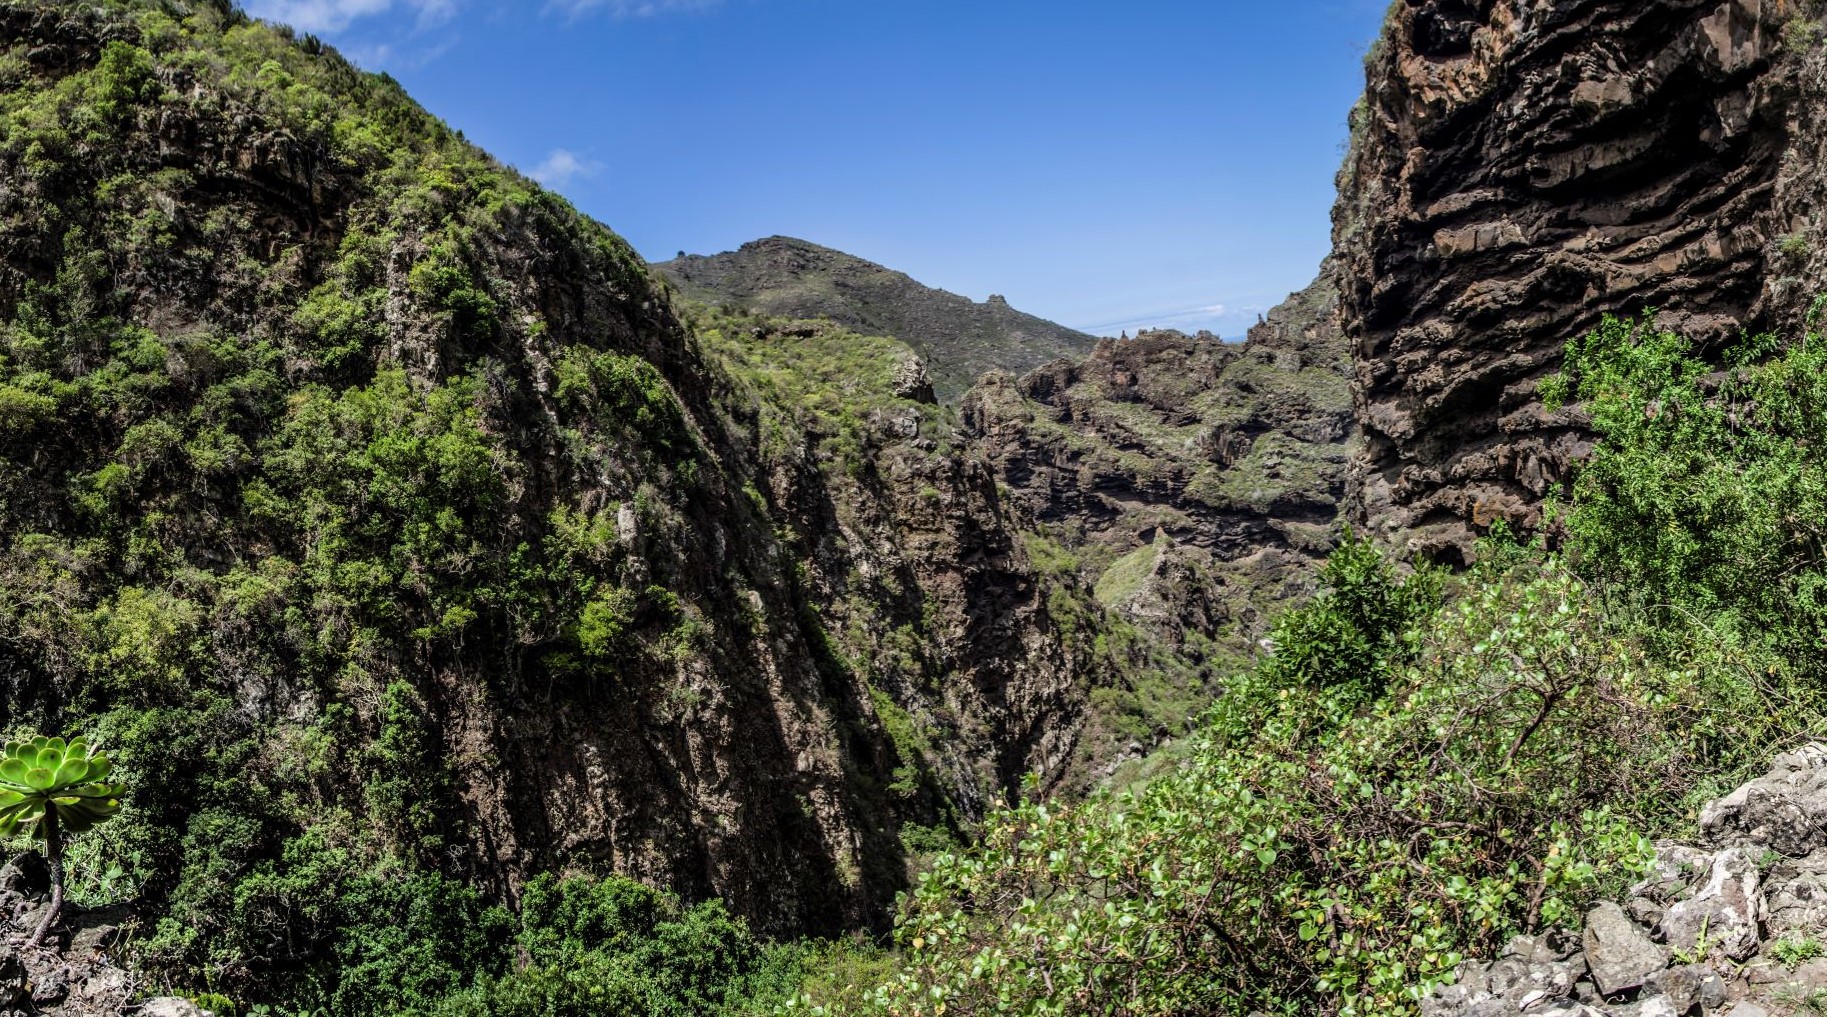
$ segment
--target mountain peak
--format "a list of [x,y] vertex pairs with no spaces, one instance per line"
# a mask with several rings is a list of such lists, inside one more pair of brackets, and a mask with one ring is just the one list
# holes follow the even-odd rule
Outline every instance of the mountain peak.
[[999,368],[1021,374],[1063,356],[1087,353],[1097,338],[1012,308],[1004,296],[992,295],[983,303],[922,284],[902,272],[803,239],[773,235],[743,244],[737,251],[706,256],[688,255],[654,266],[688,297],[712,304],[733,304],[759,313],[796,318],[827,318],[856,331],[891,336],[909,344],[926,362],[940,400],[955,400],[982,374]]

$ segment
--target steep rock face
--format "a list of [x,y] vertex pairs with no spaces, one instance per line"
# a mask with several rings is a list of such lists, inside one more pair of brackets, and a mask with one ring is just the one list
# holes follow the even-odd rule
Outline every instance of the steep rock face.
[[900,772],[896,791],[929,823],[948,810],[975,819],[1030,772],[1055,781],[1070,754],[1094,663],[1087,647],[1062,640],[1048,602],[1067,578],[1041,575],[1029,560],[1022,534],[1031,522],[1000,494],[987,461],[957,433],[955,414],[932,403],[919,359],[896,340],[853,334],[829,322],[732,319],[705,312],[698,334],[738,381],[731,405],[759,407],[758,413],[731,412],[746,432],[744,444],[758,450],[758,479],[789,550],[803,566],[805,600],[852,671],[890,716],[898,764],[924,773]]
[[[1305,591],[1314,564],[1331,546],[1355,436],[1348,383],[1349,359],[1335,319],[1336,297],[1325,276],[1269,314],[1241,345],[1171,332],[1144,332],[1132,340],[1104,340],[1084,359],[1057,361],[1019,378],[1002,371],[986,377],[960,403],[965,430],[984,449],[1011,501],[1075,559],[1094,584],[1095,605],[1142,635],[1128,644],[1133,682],[1168,675],[1180,687],[1148,724],[1179,724],[1172,710],[1195,709],[1261,634],[1274,604]],[[1132,725],[1110,724],[1108,734],[1143,737]],[[1107,749],[1087,744],[1092,756],[1109,757]]]
[[[204,8],[184,25],[214,45],[202,60],[169,18],[97,15],[80,6],[8,5],[0,19],[14,56],[1,284],[10,314],[8,391],[41,397],[9,421],[4,535],[13,680],[4,719],[62,728],[86,717],[217,694],[235,706],[212,735],[226,743],[285,745],[346,716],[337,755],[360,761],[368,738],[413,745],[386,805],[359,784],[313,788],[317,809],[367,814],[377,839],[413,856],[431,836],[448,843],[452,868],[499,892],[543,867],[595,863],[729,897],[768,925],[845,925],[873,908],[857,869],[872,810],[847,771],[860,763],[839,722],[868,725],[870,704],[822,676],[765,530],[748,523],[714,440],[707,365],[621,242],[469,150],[389,87],[229,13]],[[286,86],[310,75],[347,97],[357,141],[308,115]],[[185,649],[172,659],[118,624],[145,597]],[[59,631],[31,605],[56,581],[66,610],[97,621]],[[142,784],[182,788],[184,759],[136,757]],[[116,462],[119,479],[89,508],[78,504],[87,480]],[[536,575],[561,566],[583,586],[581,603]],[[576,642],[592,613],[606,626],[598,652]],[[233,70],[244,56],[269,59],[258,84]],[[755,624],[741,626],[743,590],[759,593]],[[250,602],[232,592],[256,575],[265,591]],[[403,147],[363,149],[362,127]],[[636,407],[647,419],[631,428],[613,418]]]
[[1561,348],[1607,314],[1659,310],[1665,323],[1711,341],[1767,324],[1796,305],[1798,284],[1767,293],[1774,244],[1796,214],[1777,211],[1779,193],[1815,190],[1797,178],[1814,175],[1786,156],[1796,115],[1793,76],[1779,54],[1798,5],[1762,0],[1403,0],[1392,7],[1383,38],[1370,60],[1367,99],[1353,114],[1353,145],[1343,170],[1334,226],[1342,319],[1355,347],[1357,412],[1367,439],[1354,473],[1355,512],[1433,555],[1458,557],[1478,529],[1501,517],[1530,523],[1541,498],[1585,450],[1577,413],[1545,414],[1533,394],[1537,380],[1558,366]]
[[[130,871],[169,976],[227,963],[238,991],[265,992],[261,964],[303,963],[326,946],[287,915],[242,925],[241,881],[277,878],[334,850],[363,865],[437,872],[504,899],[542,870],[615,870],[730,904],[768,931],[830,930],[879,923],[902,880],[902,823],[940,824],[984,808],[1027,768],[1056,772],[1070,745],[1088,663],[1061,648],[1045,582],[1032,567],[982,464],[929,436],[946,433],[902,346],[883,351],[869,415],[824,415],[824,401],[856,386],[811,384],[784,407],[756,399],[732,373],[740,350],[779,338],[765,331],[719,345],[695,335],[621,240],[469,146],[385,81],[222,5],[3,3],[0,14],[0,562],[0,727],[96,732],[123,762],[136,790],[119,834],[136,847]],[[908,717],[970,734],[936,750]],[[871,662],[890,643],[919,662],[904,673]],[[263,936],[289,936],[280,960]]]
[[985,372],[999,368],[1021,373],[1059,357],[1089,351],[1096,338],[1014,309],[1001,296],[991,296],[984,303],[922,285],[906,275],[844,253],[792,238],[773,237],[744,244],[739,250],[708,256],[683,256],[655,267],[687,296],[712,305],[730,303],[758,313],[791,318],[826,318],[866,334],[891,336],[911,346],[927,362],[939,399],[954,400]]
[[1322,543],[1342,497],[1344,456],[1354,434],[1341,338],[1331,318],[1334,297],[1323,281],[1274,312],[1241,345],[1171,332],[1143,332],[1132,340],[1104,340],[1083,360],[1060,360],[1018,379],[1004,372],[986,379],[961,405],[966,430],[980,439],[1014,498],[1040,522],[1069,531],[1073,544],[1102,544],[1121,554],[1150,541],[1157,532],[1232,559],[1267,546],[1303,548]]

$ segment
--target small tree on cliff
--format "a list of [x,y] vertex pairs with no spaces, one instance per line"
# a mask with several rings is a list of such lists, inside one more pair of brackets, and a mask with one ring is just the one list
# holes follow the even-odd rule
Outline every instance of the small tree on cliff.
[[28,947],[39,946],[58,917],[64,898],[62,837],[83,832],[117,814],[123,786],[106,782],[112,766],[104,753],[90,754],[85,740],[38,737],[8,743],[0,757],[0,836],[10,836],[29,823],[35,837],[44,841],[52,888],[48,911],[28,942]]

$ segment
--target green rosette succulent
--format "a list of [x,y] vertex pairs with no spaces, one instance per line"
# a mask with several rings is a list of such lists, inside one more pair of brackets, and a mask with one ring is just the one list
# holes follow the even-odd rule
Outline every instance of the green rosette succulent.
[[47,836],[46,810],[55,810],[56,825],[66,834],[81,833],[117,814],[125,787],[107,781],[113,767],[104,752],[91,754],[83,738],[70,739],[39,737],[7,743],[0,757],[0,836],[11,836],[28,823],[38,838]]

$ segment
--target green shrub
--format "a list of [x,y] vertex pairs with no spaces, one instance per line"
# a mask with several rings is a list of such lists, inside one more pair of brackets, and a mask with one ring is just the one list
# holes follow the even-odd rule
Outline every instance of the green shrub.
[[1439,607],[1442,573],[1423,565],[1412,576],[1402,577],[1394,566],[1370,541],[1348,534],[1324,564],[1320,577],[1321,589],[1311,604],[1285,614],[1270,637],[1275,652],[1265,667],[1267,681],[1274,685],[1301,685],[1321,689],[1354,687],[1363,695],[1376,695],[1386,683],[1390,664],[1400,662],[1399,646],[1415,625]]
[[1473,572],[1451,581],[1425,569],[1405,577],[1368,543],[1347,539],[1324,568],[1322,592],[1276,625],[1273,655],[1231,682],[1182,765],[1138,790],[1071,804],[1028,802],[988,819],[979,844],[939,858],[901,909],[896,939],[905,952],[902,970],[849,1010],[912,1014],[1406,1013],[1465,956],[1491,954],[1513,932],[1573,923],[1594,897],[1618,893],[1650,859],[1650,837],[1690,823],[1696,804],[1765,764],[1773,746],[1822,722],[1818,688],[1827,654],[1827,603],[1814,521],[1827,516],[1827,345],[1814,335],[1780,353],[1767,337],[1733,351],[1721,376],[1680,338],[1629,320],[1614,319],[1570,346],[1566,372],[1543,385],[1551,404],[1579,397],[1602,439],[1556,518],[1573,554],[1490,540]]
[[1716,639],[1775,648],[1817,681],[1827,680],[1827,559],[1818,522],[1827,516],[1827,342],[1812,334],[1773,357],[1775,337],[1758,337],[1726,352],[1727,370],[1720,376],[1688,340],[1638,319],[1607,318],[1598,330],[1569,346],[1566,370],[1544,386],[1550,402],[1582,399],[1601,440],[1579,473],[1566,529],[1584,570],[1640,601],[1675,642],[1691,636],[1691,620],[1700,619]]
[[1803,11],[1789,18],[1782,26],[1782,36],[1785,48],[1794,51],[1803,51],[1811,49],[1821,41],[1823,30],[1820,13],[1815,3],[1810,2],[1804,6]]
[[[1409,648],[1386,660],[1387,690],[1366,705],[1359,683],[1273,685],[1274,659],[1240,682],[1252,686],[1220,711],[1256,710],[1206,734],[1185,765],[1138,791],[1071,805],[1029,803],[990,819],[980,845],[939,859],[903,908],[897,938],[908,954],[907,967],[876,998],[891,1013],[1023,1013],[1319,1012],[1362,1015],[1411,1012],[1420,990],[1447,977],[1462,957],[1494,950],[1513,931],[1571,920],[1589,899],[1641,868],[1649,854],[1642,832],[1679,815],[1693,785],[1688,763],[1698,757],[1687,727],[1718,700],[1690,677],[1658,669],[1631,637],[1608,626],[1600,601],[1553,559],[1531,558],[1527,567],[1479,577],[1445,610],[1416,619],[1396,642]],[[1325,596],[1297,612],[1386,620],[1409,610],[1363,600],[1368,582],[1331,604]],[[1344,550],[1348,576],[1373,576],[1372,561],[1362,548]],[[1361,629],[1345,645],[1355,650],[1378,640]],[[1349,627],[1288,620],[1335,634]]]
[[0,384],[0,438],[10,437],[15,434],[27,432],[54,417],[58,408],[57,400],[51,396],[23,388],[13,384]]
[[412,292],[436,311],[449,315],[453,334],[458,337],[481,342],[493,336],[499,326],[499,305],[468,263],[464,253],[455,241],[447,238],[432,245],[409,272],[408,282]]
[[687,906],[674,896],[622,877],[558,879],[548,874],[534,879],[523,891],[517,945],[526,962],[510,972],[481,979],[473,989],[446,997],[424,1011],[437,1017],[543,1017],[554,1013],[583,1017],[691,1017],[736,1012],[763,986],[782,981],[766,950],[741,920],[731,917],[718,902]]

